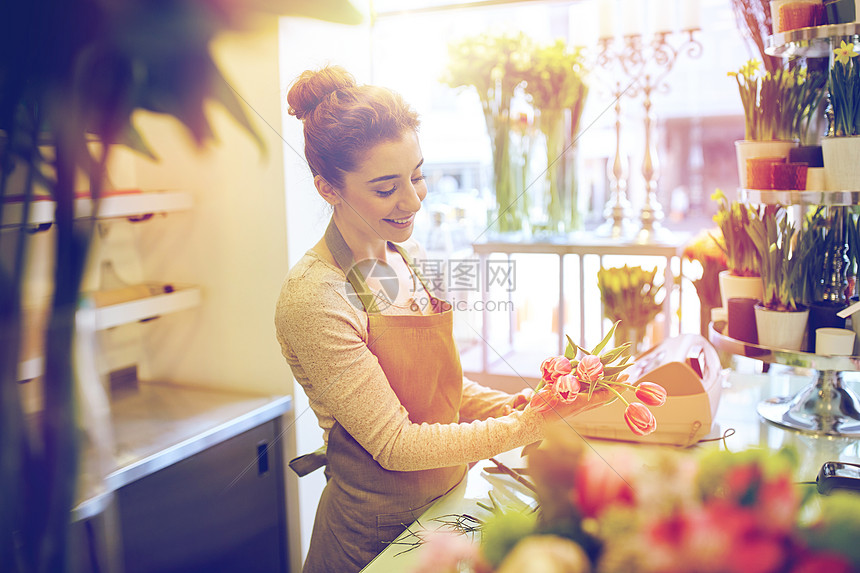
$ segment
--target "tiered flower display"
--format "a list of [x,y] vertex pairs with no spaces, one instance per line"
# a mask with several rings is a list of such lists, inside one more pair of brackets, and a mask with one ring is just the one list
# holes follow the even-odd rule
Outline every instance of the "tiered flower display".
[[[595,389],[605,388],[627,405],[624,415],[625,422],[634,434],[642,436],[655,432],[657,426],[656,419],[647,406],[657,407],[665,403],[667,396],[666,390],[660,385],[649,382],[641,382],[636,385],[627,383],[628,375],[623,371],[633,364],[630,355],[626,353],[631,344],[625,343],[601,354],[621,321],[617,321],[599,344],[590,352],[575,344],[568,336],[568,344],[565,355],[547,358],[540,366],[542,378],[528,406],[542,412],[554,409],[561,404],[573,402],[584,394],[590,399]],[[628,389],[633,390],[639,402],[629,402],[622,393]]]

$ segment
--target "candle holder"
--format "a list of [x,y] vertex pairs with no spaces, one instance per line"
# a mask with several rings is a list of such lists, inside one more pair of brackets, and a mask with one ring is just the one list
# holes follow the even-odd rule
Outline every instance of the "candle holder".
[[[679,32],[680,41],[673,43],[674,34],[664,31],[654,33],[650,41],[644,41],[641,34],[623,35],[618,43],[612,36],[599,39],[600,50],[597,60],[598,65],[607,70],[620,69],[630,87],[624,90],[616,89],[617,101],[624,95],[635,99],[641,95],[644,112],[644,130],[645,136],[643,161],[641,170],[645,183],[646,194],[644,204],[640,212],[640,228],[636,238],[641,242],[654,242],[663,232],[662,226],[663,210],[657,195],[657,182],[659,178],[659,158],[653,133],[654,115],[652,108],[652,94],[659,92],[668,93],[669,87],[666,78],[680,55],[685,54],[693,60],[702,54],[702,44],[694,37],[699,28],[693,28]],[[620,138],[619,114],[620,107],[616,100],[616,137]],[[616,162],[618,162],[619,144],[616,148]],[[618,201],[618,197],[614,195],[611,200]]]
[[606,220],[597,230],[598,236],[608,236],[614,238],[629,236],[630,226],[630,203],[626,194],[628,174],[627,157],[621,153],[621,97],[624,93],[619,81],[615,87],[611,94],[614,100],[616,144],[614,160],[608,174],[611,184],[611,192],[610,197],[605,206],[603,215]]

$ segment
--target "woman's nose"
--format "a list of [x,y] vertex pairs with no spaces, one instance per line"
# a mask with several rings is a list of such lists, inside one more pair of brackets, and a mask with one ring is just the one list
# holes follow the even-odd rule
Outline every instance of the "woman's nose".
[[411,212],[416,212],[421,209],[421,204],[426,194],[426,188],[423,184],[423,182],[417,186],[411,182],[405,186],[405,188],[398,207],[404,211]]

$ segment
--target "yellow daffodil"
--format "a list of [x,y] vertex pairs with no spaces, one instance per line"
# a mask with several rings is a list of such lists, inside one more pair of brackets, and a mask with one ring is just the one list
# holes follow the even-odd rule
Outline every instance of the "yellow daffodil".
[[836,61],[846,66],[849,62],[849,59],[858,55],[858,54],[854,49],[854,43],[849,44],[842,40],[840,47],[835,49],[834,52]]

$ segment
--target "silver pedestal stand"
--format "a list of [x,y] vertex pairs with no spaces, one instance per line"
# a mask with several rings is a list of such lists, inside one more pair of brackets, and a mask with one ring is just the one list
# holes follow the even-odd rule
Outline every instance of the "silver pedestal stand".
[[860,356],[829,356],[771,348],[745,342],[724,335],[726,325],[723,321],[710,324],[709,339],[719,350],[771,363],[811,369],[815,373],[810,383],[793,396],[771,398],[760,403],[756,409],[760,417],[776,426],[816,436],[860,438],[860,401],[855,393],[843,383],[842,373],[860,371]]

